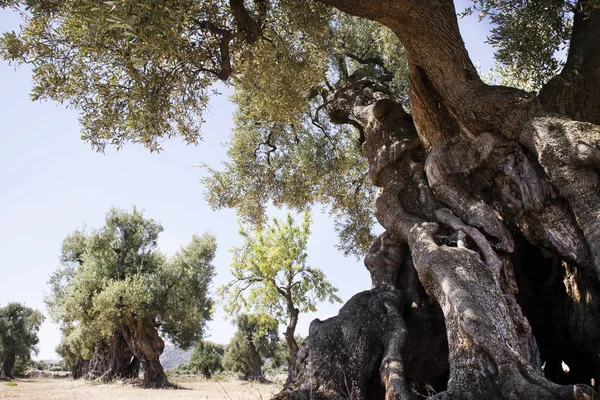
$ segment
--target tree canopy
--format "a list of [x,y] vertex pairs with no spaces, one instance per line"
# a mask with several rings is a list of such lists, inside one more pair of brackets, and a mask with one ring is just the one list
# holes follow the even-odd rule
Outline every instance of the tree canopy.
[[[315,2],[267,1],[225,3],[181,1],[166,3],[129,1],[95,2],[4,1],[3,6],[15,8],[24,15],[25,25],[21,31],[5,33],[0,40],[0,51],[5,60],[31,65],[35,84],[31,97],[53,99],[79,110],[83,138],[100,151],[108,144],[119,148],[127,142],[141,143],[152,150],[159,150],[164,139],[176,135],[193,144],[200,138],[201,116],[218,80],[233,84],[235,92],[232,100],[238,105],[228,161],[221,170],[213,166],[205,183],[209,202],[214,208],[235,207],[244,220],[259,224],[264,222],[266,204],[284,205],[300,211],[317,202],[329,205],[336,218],[341,247],[349,254],[363,254],[372,241],[373,212],[369,206],[373,192],[366,173],[368,167],[358,151],[360,136],[351,125],[335,126],[324,114],[327,95],[338,80],[360,69],[369,75],[389,75],[389,83],[406,102],[407,96],[407,68],[402,47],[395,36],[381,25],[340,14]],[[347,116],[341,115],[338,122],[352,122]]]
[[[300,211],[317,202],[330,206],[340,238],[340,247],[347,254],[364,255],[374,238],[371,228],[375,219],[370,205],[374,192],[368,180],[366,161],[357,150],[362,143],[361,125],[346,110],[324,113],[335,107],[336,93],[358,69],[362,77],[383,78],[388,92],[408,107],[408,66],[405,51],[394,32],[378,23],[344,14],[321,3],[336,5],[331,1],[241,1],[167,2],[120,0],[102,2],[77,0],[60,2],[3,0],[0,5],[22,13],[25,23],[19,32],[6,32],[0,40],[2,58],[18,64],[30,63],[34,76],[33,99],[49,98],[79,110],[83,138],[99,151],[109,144],[118,148],[129,142],[140,143],[152,150],[160,150],[162,141],[176,135],[193,144],[201,138],[202,117],[211,96],[217,94],[215,83],[221,81],[233,84],[237,109],[228,155],[222,169],[208,166],[210,174],[205,180],[208,202],[215,208],[235,208],[244,220],[259,224],[264,222],[266,205],[270,202]],[[493,25],[488,41],[495,47],[501,81],[536,91],[562,68],[561,56],[570,39],[573,11],[582,2],[557,0],[547,2],[474,0],[464,13],[478,13]],[[586,9],[598,6],[596,0],[586,2]]]
[[[211,263],[216,251],[215,239],[212,235],[194,236],[189,244],[183,247],[169,259],[157,249],[159,233],[164,229],[158,222],[145,218],[141,212],[135,208],[130,212],[112,208],[107,215],[104,226],[96,230],[78,230],[66,237],[61,250],[61,266],[51,275],[50,284],[52,290],[46,301],[53,319],[62,325],[64,336],[61,348],[72,358],[76,355],[86,360],[97,343],[120,331],[129,343],[130,351],[144,363],[143,352],[135,346],[158,346],[156,359],[162,352],[162,341],[158,336],[158,331],[180,347],[188,347],[202,338],[205,325],[212,313],[212,301],[209,297],[209,286],[214,275],[214,267]],[[139,337],[138,329],[149,329],[149,338]],[[155,344],[135,342],[149,340],[159,341]]]
[[40,311],[25,306],[19,303],[10,303],[5,306],[0,308],[0,360],[2,363],[2,369],[0,372],[5,376],[12,377],[12,369],[18,359],[29,361],[32,352],[37,354],[37,345],[39,341],[38,334],[41,325],[45,318]]
[[287,326],[285,336],[292,356],[297,350],[295,339],[295,331],[300,312],[316,311],[317,304],[322,301],[341,302],[336,289],[325,277],[323,270],[308,266],[307,244],[310,233],[310,213],[304,213],[301,225],[297,225],[289,212],[284,219],[273,218],[273,222],[263,228],[252,231],[241,229],[240,233],[244,240],[243,246],[233,249],[233,258],[230,271],[235,279],[218,289],[225,299],[224,307],[226,311],[234,314],[243,310],[272,316]]

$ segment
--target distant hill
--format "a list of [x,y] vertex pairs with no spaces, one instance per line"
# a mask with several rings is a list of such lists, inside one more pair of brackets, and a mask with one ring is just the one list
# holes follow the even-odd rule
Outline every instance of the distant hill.
[[193,347],[187,350],[183,350],[171,344],[165,344],[165,349],[160,357],[160,361],[164,369],[167,370],[175,367],[181,364],[188,362],[190,358],[193,351]]

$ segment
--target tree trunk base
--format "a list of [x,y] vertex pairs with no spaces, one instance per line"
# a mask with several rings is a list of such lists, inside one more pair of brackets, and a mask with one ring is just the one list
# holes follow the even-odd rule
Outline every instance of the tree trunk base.
[[168,387],[170,386],[161,364],[158,360],[146,361],[142,360],[141,364],[142,364],[144,372],[143,373],[143,384],[145,388],[156,389]]

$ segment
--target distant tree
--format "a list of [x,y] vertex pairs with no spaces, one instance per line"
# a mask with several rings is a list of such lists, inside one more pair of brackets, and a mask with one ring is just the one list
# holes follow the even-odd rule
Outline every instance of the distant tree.
[[240,233],[245,240],[243,246],[232,250],[234,254],[231,270],[234,279],[219,289],[226,299],[225,308],[228,312],[236,313],[243,309],[275,316],[281,323],[288,324],[284,334],[291,357],[298,351],[298,345],[294,337],[300,312],[315,311],[318,302],[326,301],[337,302],[342,301],[336,294],[338,290],[326,280],[323,271],[308,266],[306,249],[310,230],[311,218],[308,212],[303,215],[303,223],[298,227],[290,214],[283,220],[274,218],[273,223],[263,229],[249,230],[241,229]]
[[278,325],[277,320],[267,315],[247,314],[240,314],[237,319],[237,330],[227,347],[223,360],[223,366],[225,369],[244,374],[245,379],[262,380],[262,367],[266,358],[274,356],[278,346],[279,340],[277,329]]
[[0,361],[2,361],[2,368],[0,372],[5,376],[12,377],[13,369],[17,360],[20,359],[25,362],[30,360],[31,351],[37,354],[37,348],[35,347],[39,341],[38,334],[39,329],[45,318],[40,311],[25,306],[19,303],[10,303],[4,307],[0,307]]
[[223,370],[222,359],[225,352],[225,346],[208,341],[200,341],[196,345],[188,363],[188,368],[193,371],[202,373],[205,378],[211,378],[214,373]]
[[212,235],[194,236],[189,244],[181,249],[170,260],[157,250],[157,238],[163,227],[156,221],[144,218],[142,213],[134,208],[133,212],[111,209],[102,228],[91,232],[76,231],[64,240],[61,253],[61,266],[51,275],[50,283],[52,290],[46,301],[54,319],[63,325],[64,352],[74,352],[70,357],[74,362],[94,345],[94,358],[91,367],[102,365],[104,379],[130,375],[139,360],[144,370],[144,383],[146,387],[163,387],[169,382],[158,359],[165,347],[159,332],[169,338],[174,344],[185,348],[202,338],[205,322],[210,319],[212,302],[208,295],[208,287],[214,275],[214,268],[211,263],[216,251],[215,239]]

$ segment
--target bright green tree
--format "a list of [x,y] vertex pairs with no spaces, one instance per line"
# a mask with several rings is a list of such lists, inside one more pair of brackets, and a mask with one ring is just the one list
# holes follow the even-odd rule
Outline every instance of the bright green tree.
[[266,358],[275,356],[278,347],[279,339],[277,330],[278,326],[277,320],[267,315],[261,314],[240,314],[236,320],[237,330],[227,347],[223,360],[223,366],[225,369],[244,374],[245,379],[262,380],[262,367]]
[[170,259],[158,251],[157,242],[162,226],[156,221],[146,218],[135,207],[132,213],[111,208],[101,229],[89,231],[76,231],[64,240],[61,253],[61,265],[53,274],[50,280],[52,291],[46,302],[53,318],[62,324],[64,337],[61,347],[69,356],[70,362],[76,362],[103,341],[111,348],[108,376],[121,375],[128,365],[119,361],[129,351],[144,367],[144,384],[149,387],[160,387],[168,383],[158,359],[165,346],[159,332],[181,347],[188,347],[203,337],[205,322],[211,318],[212,301],[207,295],[214,273],[212,262],[216,248],[215,238],[211,235],[195,236]]
[[222,359],[225,352],[225,346],[204,340],[197,343],[188,363],[188,369],[196,373],[202,373],[205,378],[211,378],[214,373],[223,370]]
[[38,332],[43,321],[44,317],[40,311],[25,306],[19,303],[10,303],[4,307],[0,307],[0,360],[2,363],[2,367],[0,371],[5,377],[12,377],[13,368],[18,360],[29,362],[32,351],[37,354],[37,350],[36,346],[39,341]]
[[225,310],[231,313],[236,313],[243,309],[261,314],[267,314],[276,317],[278,321],[288,325],[284,334],[289,349],[290,357],[297,353],[298,347],[294,336],[300,312],[315,311],[318,303],[323,301],[338,302],[342,300],[336,294],[338,290],[326,279],[322,270],[308,266],[307,242],[309,237],[311,220],[310,214],[306,212],[300,225],[296,225],[290,213],[283,219],[274,218],[272,223],[261,229],[251,230],[240,229],[240,233],[244,239],[244,245],[232,250],[234,255],[230,271],[234,278],[231,282],[218,289],[225,297]]

